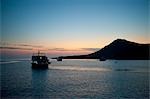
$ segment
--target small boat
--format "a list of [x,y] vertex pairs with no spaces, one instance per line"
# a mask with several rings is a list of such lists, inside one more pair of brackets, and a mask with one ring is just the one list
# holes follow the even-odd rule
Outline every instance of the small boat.
[[62,59],[63,58],[59,57],[58,56],[57,61],[62,61]]
[[102,57],[100,57],[99,61],[106,61],[106,58]]
[[39,52],[32,55],[32,60],[31,65],[32,63],[32,68],[38,68],[41,69],[39,68],[44,69],[48,68],[48,66],[50,63],[48,59],[44,53],[41,53]]

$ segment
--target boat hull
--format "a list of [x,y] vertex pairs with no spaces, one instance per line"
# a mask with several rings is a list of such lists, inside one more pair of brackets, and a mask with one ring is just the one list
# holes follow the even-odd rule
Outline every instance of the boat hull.
[[48,64],[40,64],[32,63],[32,68],[37,69],[47,69],[48,68]]

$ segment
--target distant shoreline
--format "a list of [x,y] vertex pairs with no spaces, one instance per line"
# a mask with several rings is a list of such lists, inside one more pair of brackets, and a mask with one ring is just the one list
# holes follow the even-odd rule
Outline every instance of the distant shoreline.
[[110,59],[117,60],[150,60],[150,55],[149,51],[150,47],[150,44],[141,44],[129,41],[122,39],[118,39],[116,40],[115,40],[111,43],[100,50],[96,52],[86,55],[82,55],[66,56],[61,56],[53,58],[51,59],[95,59],[106,60]]

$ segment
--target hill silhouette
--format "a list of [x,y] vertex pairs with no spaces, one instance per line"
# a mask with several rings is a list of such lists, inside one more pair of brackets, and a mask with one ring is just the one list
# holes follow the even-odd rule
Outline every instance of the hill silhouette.
[[96,52],[86,55],[82,55],[68,56],[61,56],[57,58],[66,59],[108,59],[125,60],[146,60],[150,59],[149,48],[150,48],[150,44],[141,44],[125,40],[126,39],[117,39],[115,40],[111,43],[100,50]]

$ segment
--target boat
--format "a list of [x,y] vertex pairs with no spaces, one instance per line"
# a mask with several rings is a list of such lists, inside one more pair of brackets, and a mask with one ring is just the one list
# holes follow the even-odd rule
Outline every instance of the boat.
[[44,69],[48,68],[48,66],[51,62],[48,61],[50,60],[46,57],[45,53],[41,53],[38,51],[39,52],[32,55],[32,60],[31,65],[32,63],[32,68],[38,68],[41,69],[39,68]]
[[106,61],[106,58],[102,57],[100,57],[99,61]]
[[62,61],[62,59],[63,58],[59,57],[58,56],[57,61]]

